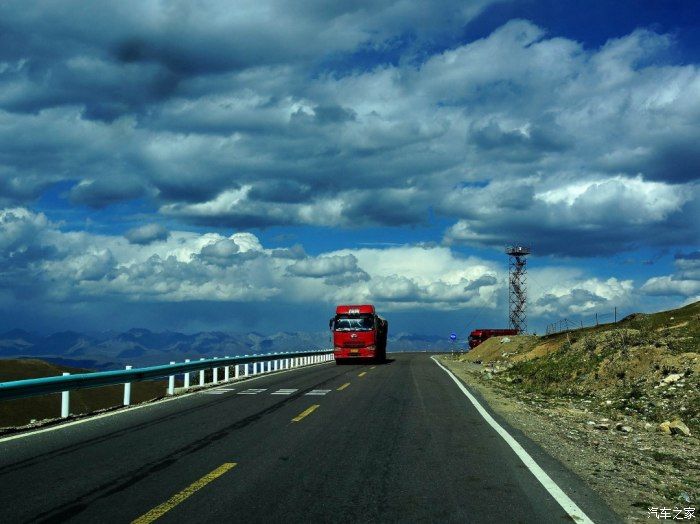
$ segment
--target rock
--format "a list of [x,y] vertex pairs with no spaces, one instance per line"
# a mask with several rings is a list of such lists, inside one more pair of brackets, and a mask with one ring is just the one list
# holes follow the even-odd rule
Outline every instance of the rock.
[[691,434],[689,428],[679,419],[675,419],[674,421],[670,422],[669,427],[670,433],[678,435],[690,436]]
[[602,430],[609,430],[610,427],[609,424],[605,423],[600,423],[598,424],[594,425],[595,429]]
[[652,424],[647,422],[648,423],[645,423],[644,427],[646,428],[644,429],[648,429],[652,428],[653,425]]
[[675,382],[682,378],[683,374],[670,374],[661,381],[665,384],[670,384]]
[[587,425],[591,426],[595,426],[597,424],[593,421],[590,421],[590,419],[587,423]]
[[508,337],[504,337],[500,339],[500,343],[508,343],[512,340]]
[[658,425],[658,430],[666,434],[671,434],[670,425],[670,421],[665,421]]
[[621,432],[626,433],[630,433],[632,432],[632,428],[629,426],[622,426],[620,429]]

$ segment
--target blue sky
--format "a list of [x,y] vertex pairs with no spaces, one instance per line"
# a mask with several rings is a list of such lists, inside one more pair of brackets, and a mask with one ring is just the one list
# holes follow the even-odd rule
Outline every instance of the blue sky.
[[531,246],[528,313],[531,332],[561,318],[589,320],[616,307],[624,314],[674,307],[700,299],[700,149],[700,16],[695,2],[571,1],[310,2],[302,10],[297,3],[265,0],[250,2],[123,2],[2,3],[0,20],[0,329],[19,327],[35,331],[128,329],[135,326],[161,330],[323,330],[336,302],[374,302],[397,331],[436,334],[503,326],[507,320],[507,260],[502,246],[520,242]]

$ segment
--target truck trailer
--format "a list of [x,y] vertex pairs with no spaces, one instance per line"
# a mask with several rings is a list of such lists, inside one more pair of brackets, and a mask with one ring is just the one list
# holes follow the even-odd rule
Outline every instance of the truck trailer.
[[376,314],[374,305],[337,305],[335,316],[328,322],[333,335],[334,357],[337,365],[347,362],[378,361],[385,361],[388,327],[388,322]]
[[476,347],[483,342],[493,336],[513,336],[519,334],[518,330],[514,329],[478,329],[471,332],[468,339],[469,347],[472,349]]

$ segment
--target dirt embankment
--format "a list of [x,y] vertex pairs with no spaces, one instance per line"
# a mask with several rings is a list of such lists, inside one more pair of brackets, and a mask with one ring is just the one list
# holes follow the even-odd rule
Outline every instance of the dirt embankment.
[[649,507],[698,508],[700,501],[700,312],[700,302],[677,310],[650,315],[633,315],[614,325],[606,325],[545,337],[498,337],[487,341],[458,360],[445,356],[445,363],[467,383],[479,390],[498,412],[589,483],[628,522],[647,520]]
[[[53,394],[20,399],[0,401],[0,433],[6,428],[28,425],[34,421],[38,423],[59,417],[61,406],[61,394]],[[37,359],[0,359],[0,382],[61,375],[62,372],[79,373],[90,372],[87,370],[67,367],[53,364]],[[76,390],[71,392],[70,401],[70,414],[84,414],[121,406],[123,401],[123,386],[117,385],[85,390]],[[132,403],[138,403],[165,396],[167,381],[158,380],[132,383]]]

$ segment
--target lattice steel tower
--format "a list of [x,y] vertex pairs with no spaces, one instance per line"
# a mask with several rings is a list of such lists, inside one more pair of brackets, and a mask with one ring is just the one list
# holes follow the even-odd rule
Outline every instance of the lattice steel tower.
[[509,327],[512,329],[517,329],[519,333],[524,333],[527,329],[526,306],[526,299],[527,295],[526,284],[526,257],[531,252],[529,247],[515,245],[506,247],[506,252],[509,256]]

